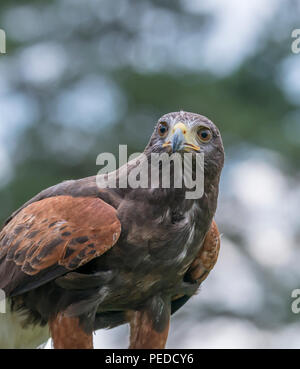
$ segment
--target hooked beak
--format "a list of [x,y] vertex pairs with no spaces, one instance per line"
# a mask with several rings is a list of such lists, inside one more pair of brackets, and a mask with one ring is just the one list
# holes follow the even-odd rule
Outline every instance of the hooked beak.
[[184,135],[181,129],[179,128],[177,128],[174,133],[172,137],[171,142],[172,152],[182,151],[180,150],[184,149],[185,139]]
[[163,147],[170,146],[171,146],[173,154],[174,153],[180,151],[188,151],[193,150],[198,152],[200,151],[200,147],[188,141],[191,141],[191,135],[186,126],[186,125],[181,122],[178,122],[174,127],[172,131],[172,133],[171,140],[163,144]]

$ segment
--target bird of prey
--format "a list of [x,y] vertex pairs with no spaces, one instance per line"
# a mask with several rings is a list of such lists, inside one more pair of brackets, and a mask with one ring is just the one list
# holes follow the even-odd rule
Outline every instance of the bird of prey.
[[[217,205],[219,181],[224,161],[224,150],[219,129],[207,118],[198,114],[181,111],[163,115],[158,121],[143,154],[149,161],[152,153],[165,153],[170,156],[175,153],[181,156],[188,152],[194,157],[202,153],[204,157],[204,188],[201,198],[191,199],[186,197],[187,187],[176,188],[171,180],[170,189],[161,186],[144,188],[131,186],[99,188],[96,177],[65,181],[43,191],[26,203],[8,218],[0,233],[0,288],[6,292],[8,308],[7,314],[0,314],[0,347],[37,347],[51,335],[54,348],[93,348],[93,331],[103,328],[112,328],[125,323],[130,323],[130,348],[165,348],[171,315],[180,308],[193,296],[216,263],[220,245],[220,237],[214,218]],[[136,164],[130,162],[116,171],[118,182],[136,168]],[[165,169],[162,163],[159,170]]]

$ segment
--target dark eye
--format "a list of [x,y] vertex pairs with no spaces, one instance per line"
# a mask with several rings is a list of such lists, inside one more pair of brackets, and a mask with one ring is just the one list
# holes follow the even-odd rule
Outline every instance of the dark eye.
[[207,142],[211,140],[212,136],[212,135],[211,131],[207,128],[201,128],[200,130],[199,128],[198,135],[199,137],[202,142]]
[[168,130],[168,126],[166,122],[160,122],[158,126],[158,132],[161,137],[163,137],[167,134]]

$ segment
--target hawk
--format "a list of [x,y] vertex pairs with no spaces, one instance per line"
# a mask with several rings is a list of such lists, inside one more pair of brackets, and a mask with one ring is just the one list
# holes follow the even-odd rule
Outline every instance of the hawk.
[[[5,291],[9,307],[7,314],[0,314],[0,347],[35,347],[44,342],[51,334],[54,348],[93,348],[92,336],[95,329],[112,328],[125,323],[130,323],[130,348],[165,348],[171,315],[180,308],[194,295],[217,261],[220,244],[219,232],[214,217],[217,205],[219,180],[224,161],[224,150],[219,129],[207,118],[198,114],[180,111],[167,114],[159,119],[143,154],[150,169],[150,158],[152,153],[182,156],[191,152],[193,160],[192,171],[195,171],[195,157],[204,154],[204,170],[203,192],[200,198],[192,199],[186,197],[187,187],[183,184],[180,189],[171,181],[170,189],[160,186],[143,188],[132,186],[98,187],[96,176],[77,180],[66,181],[42,191],[10,216],[5,223],[0,234],[0,288]],[[136,169],[137,165],[135,160],[114,172],[118,183]],[[160,162],[159,171],[164,170],[164,164]],[[174,164],[170,176],[175,176]]]

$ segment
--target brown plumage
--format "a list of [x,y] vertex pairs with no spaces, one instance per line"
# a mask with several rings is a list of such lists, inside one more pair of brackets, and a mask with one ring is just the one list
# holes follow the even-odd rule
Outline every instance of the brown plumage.
[[130,329],[130,349],[164,349],[167,339],[169,330],[169,320],[167,321],[162,330],[156,329],[153,326],[153,318],[146,309],[141,311],[135,311],[129,314]]
[[[70,270],[78,268],[92,259],[101,255],[114,245],[118,239],[121,231],[121,226],[114,208],[97,198],[73,198],[69,196],[46,198],[41,201],[32,203],[22,210],[9,222],[0,238],[1,243],[0,258],[6,254],[6,261],[13,261],[26,275],[35,275],[44,270],[58,265]],[[93,214],[98,214],[97,218]]]
[[217,224],[213,221],[209,230],[205,238],[203,245],[195,259],[192,263],[186,275],[191,280],[196,282],[201,283],[205,280],[209,273],[213,268],[217,260],[219,252],[220,246],[220,235],[217,226]]
[[[49,324],[55,348],[92,348],[92,331],[101,328],[110,328],[129,322],[131,329],[130,348],[164,348],[167,339],[170,316],[189,300],[212,269],[217,260],[220,244],[219,232],[213,218],[216,210],[219,180],[224,158],[223,147],[219,131],[211,121],[198,114],[181,112],[167,114],[161,118],[144,152],[148,161],[153,152],[171,154],[172,150],[181,153],[193,150],[196,156],[198,151],[205,153],[204,174],[204,192],[200,199],[186,199],[186,188],[109,188],[97,188],[96,177],[64,182],[43,191],[16,211],[7,221],[0,234],[0,288],[4,289],[10,300],[12,312],[22,311],[26,318],[23,326]],[[117,173],[119,181],[125,172],[120,168]],[[129,172],[137,166],[130,162],[127,166]],[[168,127],[166,132],[161,126]]]
[[93,349],[93,342],[92,335],[84,331],[80,325],[79,319],[76,317],[70,317],[64,316],[62,313],[58,313],[55,318],[50,320],[49,325],[53,341],[53,344],[56,349]]

